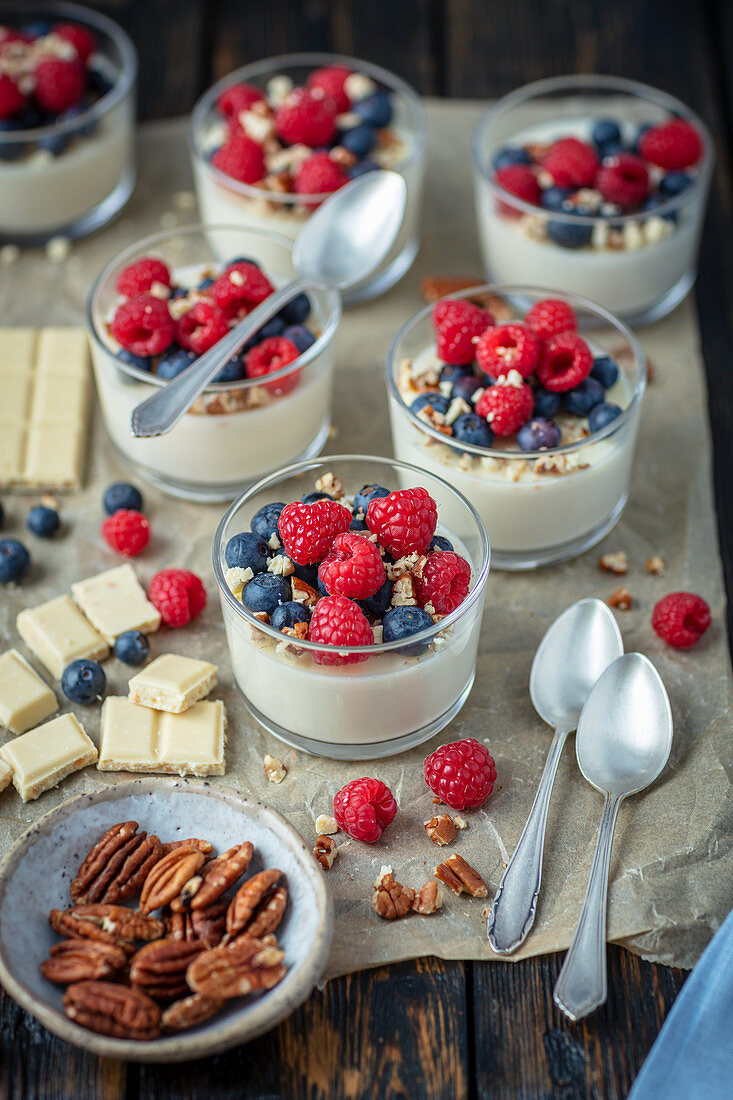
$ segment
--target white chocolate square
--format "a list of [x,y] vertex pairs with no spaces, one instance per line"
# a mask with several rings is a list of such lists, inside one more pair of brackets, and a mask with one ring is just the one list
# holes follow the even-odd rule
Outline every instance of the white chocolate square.
[[0,751],[0,756],[13,770],[12,780],[21,798],[25,802],[36,799],[39,795],[55,786],[73,772],[95,762],[98,756],[97,749],[73,714],[64,714],[8,742]]
[[217,666],[208,662],[172,654],[162,654],[129,681],[129,700],[133,703],[176,714],[184,712],[209,693],[216,682]]
[[0,485],[15,485],[22,478],[26,431],[22,425],[14,425],[1,424],[0,429]]
[[35,608],[22,610],[17,617],[16,624],[20,636],[35,655],[56,679],[60,679],[66,666],[73,660],[83,658],[102,660],[110,654],[107,642],[91,625],[66,595],[53,599]]
[[111,646],[122,632],[138,629],[148,633],[159,630],[162,617],[153,604],[149,602],[132,566],[128,563],[74,583],[71,587],[73,598],[86,617]]
[[85,441],[82,431],[71,424],[45,424],[32,424],[28,431],[23,476],[23,484],[41,487],[80,488]]
[[38,375],[36,379],[31,414],[31,420],[34,425],[57,425],[64,424],[76,429],[84,419],[88,397],[88,384],[85,379],[80,385],[72,377],[59,374]]
[[1,426],[23,423],[27,416],[31,390],[31,376],[18,372],[2,375],[2,401],[0,405],[0,422]]
[[11,767],[7,763],[7,762],[0,757],[0,792],[6,789],[12,781],[13,775]]
[[13,327],[9,328],[0,328],[0,374],[4,375],[16,372],[30,372],[33,366],[37,337],[36,329],[28,328]]
[[0,724],[4,725],[12,734],[21,734],[44,720],[58,710],[58,702],[53,692],[34,670],[21,654],[13,648],[0,656]]
[[183,714],[164,713],[130,702],[127,698],[110,696],[105,699],[102,712],[99,760],[97,766],[99,770],[121,770],[203,776],[225,774],[224,754],[226,714],[221,700],[198,702]]
[[85,329],[74,327],[48,328],[40,329],[37,352],[37,370],[44,374],[61,374],[74,377],[79,380],[87,378],[89,373],[89,341]]

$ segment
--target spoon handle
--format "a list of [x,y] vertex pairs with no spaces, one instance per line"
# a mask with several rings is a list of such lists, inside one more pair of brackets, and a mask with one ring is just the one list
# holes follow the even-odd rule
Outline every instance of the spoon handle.
[[555,732],[532,807],[516,848],[504,872],[488,916],[487,935],[492,950],[500,954],[510,954],[524,941],[534,922],[541,881],[544,840],[550,799],[559,761],[569,731],[558,728]]
[[606,1001],[607,994],[606,951],[606,925],[609,870],[614,828],[619,807],[624,796],[606,794],[589,880],[581,912],[571,945],[565,959],[553,993],[555,1004],[572,1020],[583,1018]]
[[272,293],[225,336],[174,379],[157,389],[152,395],[134,408],[131,417],[131,430],[134,437],[150,437],[167,433],[175,426],[206,386],[251,336],[278,312],[281,307],[298,294],[317,285],[310,280],[296,278]]

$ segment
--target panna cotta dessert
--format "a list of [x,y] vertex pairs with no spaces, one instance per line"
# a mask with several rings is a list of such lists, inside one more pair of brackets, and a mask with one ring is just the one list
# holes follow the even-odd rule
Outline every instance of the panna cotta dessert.
[[134,127],[137,56],[132,42],[116,24],[102,15],[75,5],[53,3],[14,5],[0,11],[0,240],[34,245],[59,235],[74,238],[86,235],[110,220],[128,200],[135,182]]
[[630,323],[645,323],[665,315],[683,299],[695,280],[698,249],[713,160],[711,138],[702,121],[675,99],[646,86],[618,78],[598,76],[558,77],[530,84],[501,99],[485,115],[474,136],[474,168],[478,223],[486,273],[492,281],[515,284],[528,282],[586,296]]
[[[198,500],[231,500],[242,488],[288,462],[319,453],[330,428],[334,352],[333,339],[341,313],[337,292],[322,289],[295,297],[233,356],[170,433],[151,438],[133,438],[130,427],[132,409],[215,345],[233,326],[292,275],[290,241],[248,229],[190,227],[145,239],[116,258],[100,275],[91,293],[88,311],[95,376],[105,425],[116,451],[145,479],[170,494]],[[260,266],[261,253],[267,254],[268,266]],[[224,245],[234,248],[222,261]]]
[[411,266],[419,248],[419,225],[425,164],[426,117],[420,99],[411,88],[389,72],[356,59],[326,54],[294,54],[269,59],[234,71],[208,90],[193,110],[190,139],[196,188],[201,217],[204,224],[231,224],[266,229],[295,240],[305,220],[326,197],[366,171],[389,168],[402,174],[407,185],[407,205],[403,225],[393,248],[374,274],[347,293],[347,303],[371,298],[392,286]]
[[[616,523],[627,500],[646,371],[644,356],[631,332],[607,312],[584,299],[527,288],[485,286],[440,301],[422,311],[406,325],[393,342],[387,365],[393,449],[398,458],[444,477],[475,505],[490,535],[493,566],[502,569],[526,569],[574,557],[599,541]],[[525,313],[517,303],[533,303]]]
[[341,456],[297,464],[259,483],[234,502],[220,524],[214,547],[214,562],[234,676],[252,713],[275,736],[306,751],[339,759],[364,759],[390,755],[422,742],[444,727],[463,705],[473,683],[489,558],[487,533],[474,509],[452,486],[430,473],[387,459]]

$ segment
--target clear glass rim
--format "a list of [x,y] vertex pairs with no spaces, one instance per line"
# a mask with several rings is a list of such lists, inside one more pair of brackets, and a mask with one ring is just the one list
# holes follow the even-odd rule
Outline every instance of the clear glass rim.
[[394,166],[395,171],[402,172],[423,154],[427,138],[428,123],[425,108],[419,95],[410,85],[385,68],[350,56],[323,52],[306,52],[279,55],[243,66],[226,75],[205,91],[194,106],[190,117],[189,142],[192,159],[205,169],[216,182],[230,190],[247,197],[280,204],[285,207],[299,203],[313,205],[328,198],[328,194],[302,196],[271,191],[238,181],[219,170],[208,161],[201,150],[199,139],[209,112],[222,92],[231,86],[252,77],[266,74],[279,75],[276,70],[300,65],[313,68],[331,64],[342,64],[360,71],[399,93],[409,103],[418,124],[414,135],[415,147],[401,162]]
[[[132,40],[120,26],[107,16],[94,10],[61,0],[48,0],[40,5],[36,15],[46,12],[53,12],[74,22],[78,22],[102,32],[116,43],[122,58],[122,66],[119,74],[111,89],[95,103],[74,118],[44,126],[24,130],[2,131],[2,144],[28,143],[39,139],[78,131],[86,122],[98,119],[107,114],[131,92],[136,80],[138,69],[138,55]],[[23,14],[25,21],[32,19],[35,13],[17,4],[0,4],[0,20],[14,13]]]
[[[704,196],[708,188],[714,161],[714,146],[709,129],[699,116],[679,100],[669,94],[642,83],[624,78],[594,74],[578,74],[543,79],[522,86],[496,101],[482,117],[475,129],[472,141],[472,156],[475,173],[489,188],[497,199],[504,201],[521,212],[535,216],[539,213],[551,220],[565,223],[587,225],[635,222],[657,216],[673,213]],[[615,91],[652,102],[693,123],[702,135],[704,148],[703,160],[691,185],[678,195],[671,197],[650,211],[641,211],[609,217],[575,214],[562,211],[551,211],[514,196],[495,181],[487,155],[483,148],[485,131],[496,118],[533,97],[548,93],[563,91],[571,92],[593,89]]]
[[[276,642],[289,641],[288,637],[262,622],[236,599],[226,583],[222,564],[224,536],[228,524],[240,507],[253,497],[289,478],[327,464],[335,468],[357,462],[387,464],[397,469],[422,476],[427,472],[414,465],[382,456],[352,455],[319,456],[283,467],[259,481],[241,494],[227,509],[216,530],[213,546],[213,567],[220,593],[240,620],[260,630]],[[376,655],[403,650],[406,645],[429,644],[436,636],[463,618],[482,596],[489,573],[491,552],[488,535],[484,524],[475,508],[468,499],[444,479],[430,472],[428,476],[442,485],[463,505],[475,524],[481,542],[482,560],[476,570],[474,584],[463,602],[439,622],[404,639],[363,646],[340,647],[324,645],[305,640],[296,640],[293,644],[310,652],[348,654]]]
[[[106,281],[134,256],[151,251],[165,242],[180,236],[206,235],[219,232],[248,234],[285,247],[291,253],[293,244],[289,239],[264,229],[230,225],[207,225],[197,223],[156,232],[141,239],[126,248],[106,264],[93,283],[87,299],[86,314],[87,326],[95,344],[113,360],[117,368],[136,380],[158,387],[166,386],[168,381],[123,361],[103,340],[95,322],[95,306],[97,297]],[[292,362],[262,378],[244,379],[223,383],[211,383],[205,388],[204,393],[218,393],[251,388],[275,381],[291,374],[294,370],[307,367],[330,343],[337,329],[342,313],[341,299],[337,291],[323,287],[319,293],[323,293],[329,304],[329,315],[323,330],[313,345]]]
[[617,417],[602,429],[581,440],[556,447],[530,451],[507,451],[455,441],[428,425],[404,401],[397,387],[395,374],[401,358],[400,345],[408,333],[432,313],[435,303],[425,306],[402,326],[392,341],[388,350],[386,363],[388,392],[415,426],[441,443],[461,453],[467,452],[478,457],[488,457],[513,461],[530,460],[556,455],[574,453],[611,436],[622,429],[640,403],[646,388],[646,357],[638,341],[629,328],[603,307],[582,296],[550,289],[523,285],[501,284],[485,284],[448,294],[445,299],[471,298],[479,295],[492,294],[509,299],[527,294],[550,298],[559,298],[575,306],[579,306],[598,317],[614,329],[629,345],[633,353],[637,374],[636,384],[628,404]]

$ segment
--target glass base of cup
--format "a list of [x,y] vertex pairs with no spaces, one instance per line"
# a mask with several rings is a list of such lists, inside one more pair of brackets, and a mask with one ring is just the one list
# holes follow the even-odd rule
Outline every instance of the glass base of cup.
[[685,299],[690,292],[696,280],[697,273],[694,268],[685,272],[658,302],[646,308],[634,313],[619,313],[618,315],[631,329],[653,323],[667,316]]
[[409,242],[396,258],[391,261],[386,267],[378,270],[372,278],[343,294],[342,299],[344,306],[348,307],[372,300],[392,288],[411,268],[417,256],[419,249],[419,239]]
[[366,744],[341,744],[314,740],[297,734],[274,723],[256,707],[242,694],[249,711],[270,734],[292,747],[323,758],[353,762],[378,759],[396,755],[423,743],[442,730],[461,710],[472,688],[475,677],[475,671],[462,692],[449,708],[426,725],[403,736],[385,741]]
[[527,571],[562,562],[578,557],[601,541],[618,523],[628,499],[628,494],[625,494],[607,519],[592,530],[579,537],[548,548],[528,551],[503,551],[492,544],[492,569],[507,571]]

